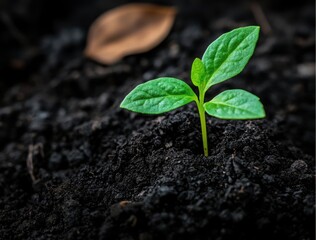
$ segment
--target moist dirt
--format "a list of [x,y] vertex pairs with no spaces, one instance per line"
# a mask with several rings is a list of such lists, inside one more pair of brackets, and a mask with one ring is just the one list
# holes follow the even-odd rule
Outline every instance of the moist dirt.
[[[169,36],[156,48],[148,53],[127,57],[115,65],[105,66],[84,58],[82,54],[89,23],[103,11],[114,6],[110,4],[98,5],[93,1],[88,9],[86,1],[79,1],[73,10],[61,8],[61,24],[53,24],[54,17],[42,19],[51,32],[36,31],[39,18],[36,14],[29,22],[28,29],[33,48],[19,44],[15,34],[6,34],[1,28],[1,41],[10,40],[1,58],[0,135],[0,239],[138,239],[143,240],[166,239],[314,239],[315,217],[315,160],[314,156],[315,136],[314,26],[314,3],[306,1],[302,4],[284,5],[271,2],[263,6],[273,32],[267,33],[263,27],[255,54],[242,74],[212,89],[206,99],[226,89],[241,88],[252,92],[261,98],[267,113],[267,119],[251,121],[226,121],[208,117],[207,122],[209,145],[209,157],[204,157],[197,108],[193,103],[163,115],[148,116],[129,112],[119,108],[120,102],[133,87],[145,81],[162,76],[178,77],[189,83],[190,66],[195,57],[200,57],[210,42],[223,33],[239,26],[257,24],[255,14],[247,4],[216,4],[201,1],[177,2],[179,10],[175,24]],[[18,22],[30,16],[23,12],[12,16]],[[44,6],[35,1],[31,1],[45,12],[50,5]],[[20,7],[27,10],[31,6],[21,2]]]

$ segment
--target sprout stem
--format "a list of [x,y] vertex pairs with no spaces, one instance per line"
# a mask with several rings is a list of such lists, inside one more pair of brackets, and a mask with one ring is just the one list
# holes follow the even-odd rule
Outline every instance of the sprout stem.
[[208,155],[208,143],[207,132],[206,123],[205,110],[203,106],[204,102],[204,96],[205,94],[203,90],[199,88],[199,101],[197,101],[197,105],[199,113],[200,121],[201,125],[202,137],[203,146],[204,154],[207,158]]

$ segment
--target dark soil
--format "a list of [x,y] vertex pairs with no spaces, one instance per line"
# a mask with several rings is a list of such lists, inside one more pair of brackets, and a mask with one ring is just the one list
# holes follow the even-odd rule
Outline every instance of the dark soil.
[[214,88],[207,99],[225,89],[240,88],[248,90],[261,97],[267,112],[266,120],[250,121],[226,121],[208,118],[210,157],[203,157],[199,121],[195,105],[191,104],[162,116],[146,116],[119,109],[120,100],[136,85],[144,81],[161,76],[175,76],[189,82],[190,65],[195,56],[201,56],[207,45],[223,32],[242,25],[258,24],[248,4],[225,3],[217,4],[200,1],[176,1],[179,11],[175,25],[167,39],[155,49],[147,53],[128,57],[113,66],[104,66],[84,58],[82,52],[88,27],[99,14],[115,5],[98,1],[30,1],[3,1],[0,24],[1,39],[0,126],[0,239],[138,239],[142,240],[163,239],[305,239],[314,239],[315,215],[315,133],[315,76],[314,65],[315,59],[314,2],[304,1],[294,4],[282,1],[268,1],[262,6],[272,28],[272,33],[261,35],[255,55],[241,75]]

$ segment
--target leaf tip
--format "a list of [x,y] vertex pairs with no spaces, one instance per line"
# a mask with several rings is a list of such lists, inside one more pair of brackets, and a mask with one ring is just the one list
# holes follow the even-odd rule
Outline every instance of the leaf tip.
[[120,108],[124,108],[124,99],[120,104],[119,106]]
[[260,29],[260,26],[251,26],[249,27],[253,28],[253,32],[257,35],[259,35],[261,27]]
[[121,102],[119,107],[123,109],[128,109],[127,107],[126,100],[127,96],[128,98],[128,94],[122,101],[123,102]]
[[259,26],[255,26],[255,30],[258,35],[261,29],[261,27]]

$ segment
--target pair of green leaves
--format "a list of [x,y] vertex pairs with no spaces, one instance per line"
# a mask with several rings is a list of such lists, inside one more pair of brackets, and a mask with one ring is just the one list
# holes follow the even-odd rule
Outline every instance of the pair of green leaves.
[[[192,64],[191,77],[193,84],[198,87],[200,92],[204,95],[207,90],[212,86],[235,76],[242,71],[252,55],[254,51],[259,34],[259,27],[255,26],[239,28],[222,35],[218,39],[211,43],[203,55],[202,59],[196,58]],[[136,112],[148,114],[158,114],[170,111],[193,101],[199,105],[199,99],[189,85],[182,81],[176,78],[162,77],[139,85],[127,95],[121,104],[121,107]],[[262,105],[258,97],[244,90],[237,89],[233,90],[228,90],[221,93],[208,102],[202,103],[206,112],[212,116],[223,119],[253,119],[265,117],[265,113]]]

